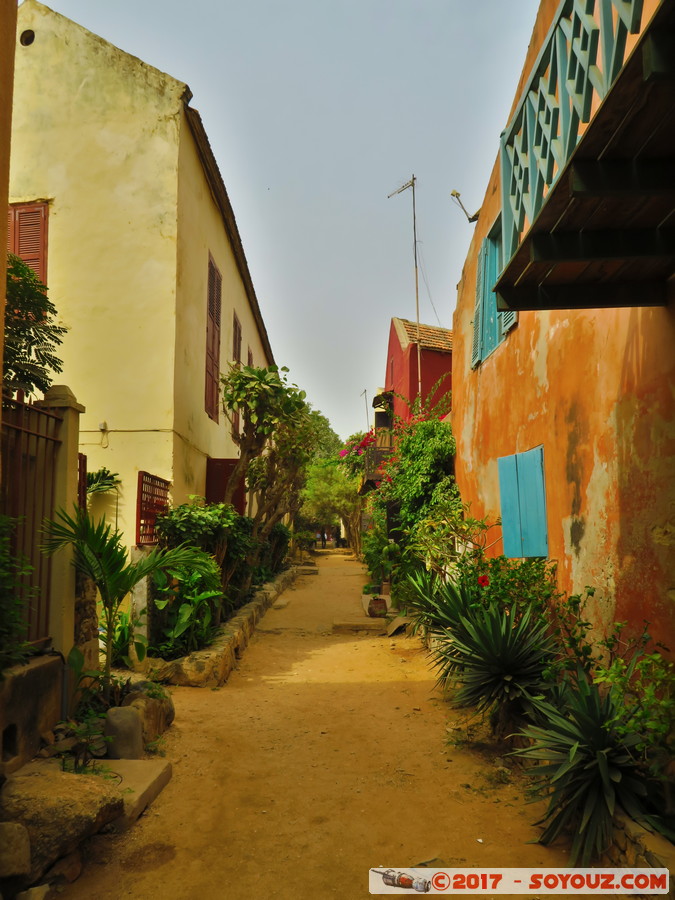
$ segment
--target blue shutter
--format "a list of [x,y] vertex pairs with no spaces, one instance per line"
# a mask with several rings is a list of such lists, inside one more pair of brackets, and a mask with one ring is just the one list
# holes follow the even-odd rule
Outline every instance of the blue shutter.
[[482,346],[482,324],[483,294],[485,278],[485,262],[487,254],[487,240],[483,240],[478,254],[477,261],[476,289],[473,328],[473,334],[471,364],[472,367],[476,367],[480,362],[483,357]]
[[500,331],[502,336],[506,334],[517,322],[517,311],[513,310],[509,310],[500,312],[501,327]]
[[544,557],[548,555],[547,527],[543,459],[543,448],[541,446],[517,455],[517,473],[522,543],[522,557]]
[[518,470],[515,455],[498,458],[499,484],[504,555],[511,558],[519,558],[523,556],[521,536],[520,511],[518,480]]

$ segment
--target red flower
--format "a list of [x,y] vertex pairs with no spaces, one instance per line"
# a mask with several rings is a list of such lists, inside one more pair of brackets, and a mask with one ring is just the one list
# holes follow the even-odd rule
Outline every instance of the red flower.
[[480,575],[482,576],[478,576],[478,582],[479,586],[484,587],[488,586],[490,582],[488,576],[486,575]]

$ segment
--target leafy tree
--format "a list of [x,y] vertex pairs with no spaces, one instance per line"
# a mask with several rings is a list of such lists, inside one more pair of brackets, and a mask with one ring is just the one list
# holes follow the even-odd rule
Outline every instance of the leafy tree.
[[275,439],[280,426],[290,427],[306,409],[305,392],[288,383],[285,374],[288,370],[277,366],[263,367],[243,366],[237,363],[231,365],[229,372],[221,377],[223,409],[234,426],[235,415],[239,415],[239,430],[233,429],[233,436],[240,449],[240,458],[227,484],[224,499],[226,503],[230,503],[241,480],[246,474],[251,461],[261,455],[266,446]]
[[306,484],[303,490],[301,513],[305,518],[322,523],[333,520],[336,516],[342,521],[349,543],[355,553],[359,554],[361,545],[361,521],[362,499],[358,493],[360,482],[358,475],[350,475],[337,460],[316,459],[309,467]]
[[37,390],[45,393],[52,384],[52,374],[62,372],[62,360],[55,354],[67,329],[55,323],[57,311],[47,296],[47,290],[33,270],[15,255],[9,253],[7,268],[7,298],[4,333],[3,388],[8,394],[20,390],[32,395]]

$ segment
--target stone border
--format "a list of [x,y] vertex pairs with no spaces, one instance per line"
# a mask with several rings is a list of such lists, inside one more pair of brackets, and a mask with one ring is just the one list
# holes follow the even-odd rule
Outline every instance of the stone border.
[[[614,817],[613,843],[601,859],[601,864],[608,867],[649,868],[668,868],[670,875],[670,890],[669,897],[675,897],[675,846],[660,834],[646,830],[623,813],[617,812]],[[647,900],[665,895],[660,895],[641,895]]]
[[148,657],[144,676],[150,680],[182,686],[207,687],[220,686],[225,683],[254,632],[257,623],[282,592],[291,584],[302,570],[297,567],[291,567],[278,575],[274,581],[266,584],[254,595],[253,600],[237,610],[231,618],[221,626],[214,641],[206,648],[179,659],[170,661]]

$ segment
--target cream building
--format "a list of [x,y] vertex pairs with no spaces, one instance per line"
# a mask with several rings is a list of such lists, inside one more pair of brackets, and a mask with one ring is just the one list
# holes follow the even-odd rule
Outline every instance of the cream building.
[[10,180],[10,246],[43,273],[52,300],[69,331],[62,346],[63,380],[87,409],[81,418],[81,446],[90,472],[105,466],[122,478],[115,515],[130,545],[138,541],[139,514],[151,526],[153,504],[168,485],[173,503],[207,492],[207,468],[212,499],[218,499],[220,473],[238,453],[218,400],[218,376],[233,358],[262,367],[274,361],[231,206],[198,112],[190,106],[191,93],[187,85],[151,67],[34,0],[27,0],[19,7]]

